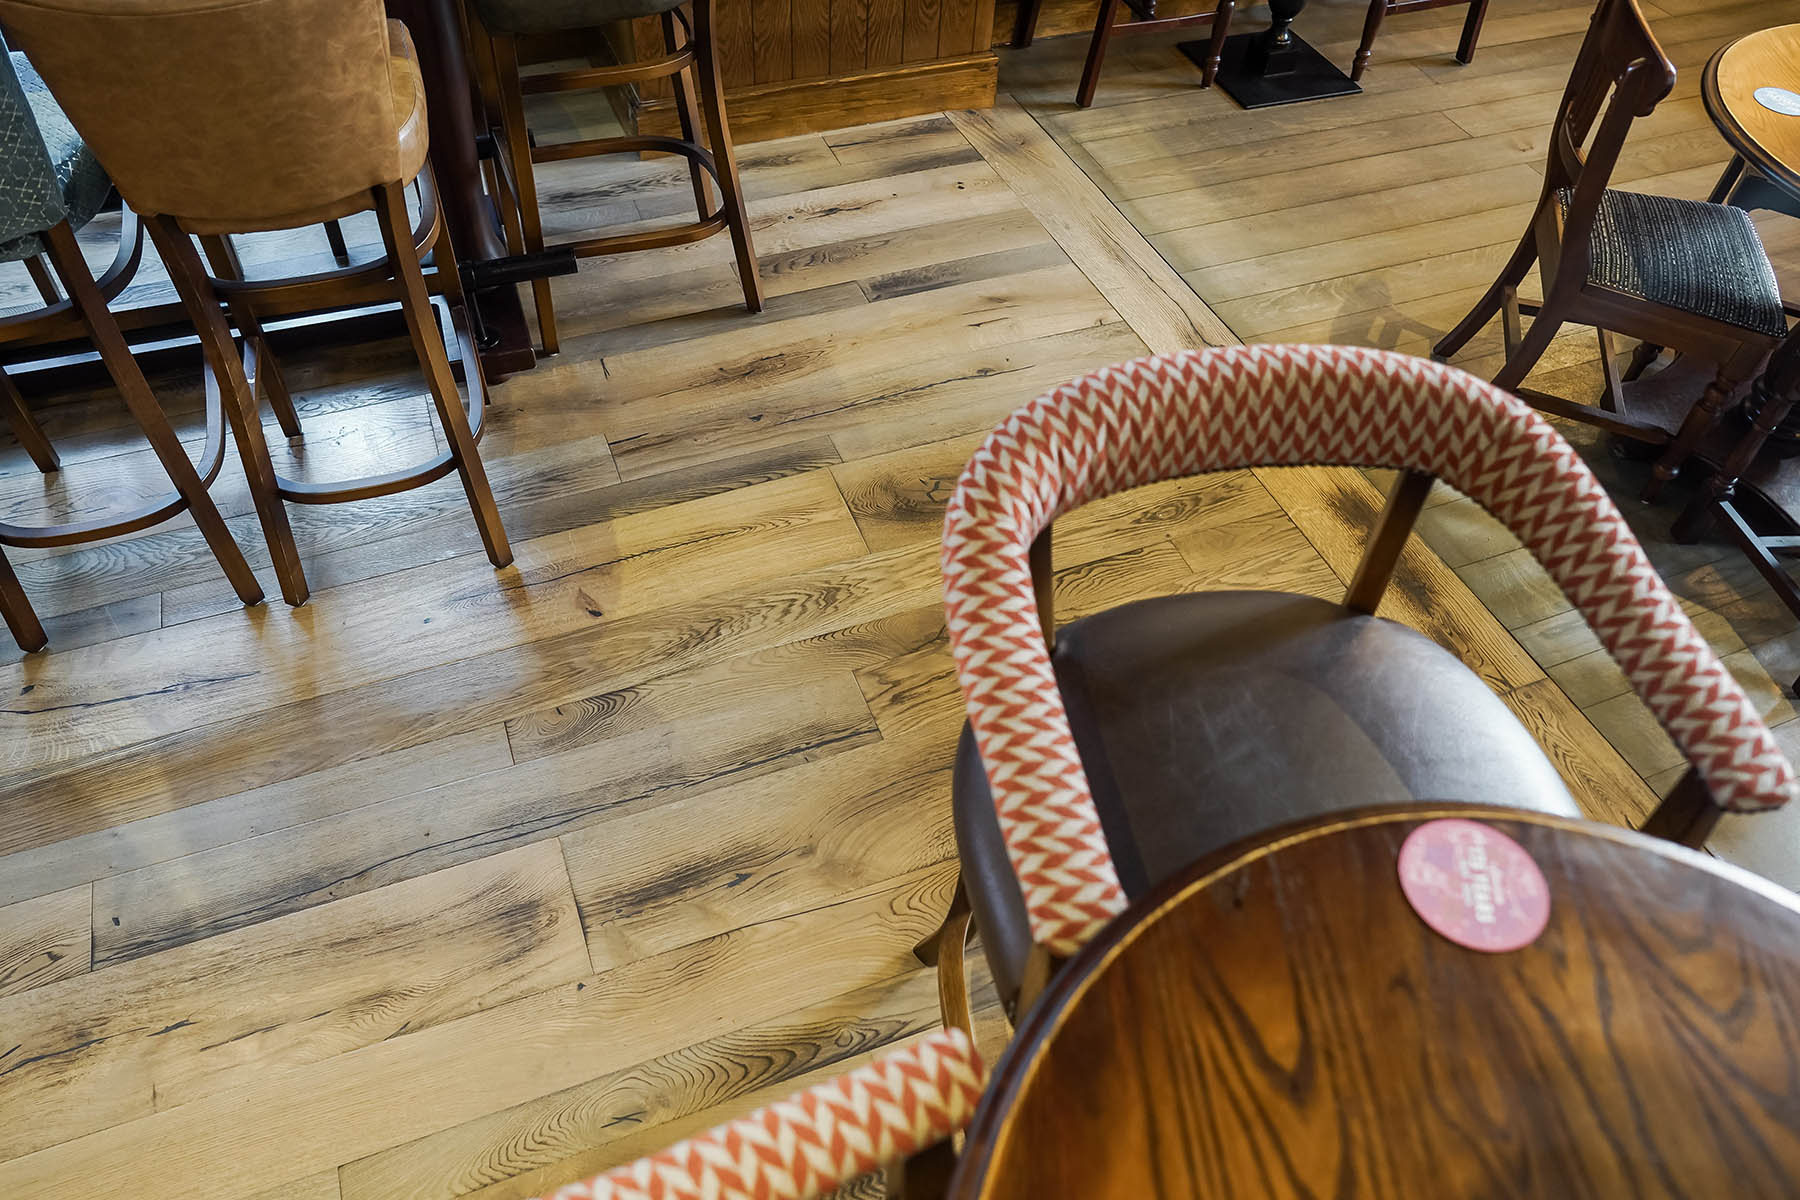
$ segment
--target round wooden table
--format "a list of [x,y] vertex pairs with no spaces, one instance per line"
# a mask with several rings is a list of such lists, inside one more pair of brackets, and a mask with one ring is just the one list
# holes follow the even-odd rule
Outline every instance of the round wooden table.
[[1722,47],[1709,61],[1702,77],[1702,95],[1707,112],[1735,153],[1713,194],[1713,202],[1724,202],[1744,184],[1746,165],[1790,199],[1800,203],[1800,24],[1791,24],[1750,33]]
[[[1792,895],[1732,867],[1626,830],[1502,809],[1461,805],[1334,814],[1222,852],[1143,898],[1061,971],[1000,1062],[972,1128],[950,1194],[961,1197],[1106,1198],[1793,1196],[1800,1185],[1800,906]],[[1403,898],[1395,866],[1404,836],[1425,818],[1476,818],[1516,839],[1543,871],[1552,897],[1547,927],[1527,948],[1497,955],[1462,948],[1429,929]]]

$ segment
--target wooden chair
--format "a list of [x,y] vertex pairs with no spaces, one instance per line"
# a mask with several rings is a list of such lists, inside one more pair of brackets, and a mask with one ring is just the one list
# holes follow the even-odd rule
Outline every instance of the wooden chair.
[[[690,0],[691,20],[676,0],[474,0],[468,8],[477,25],[475,54],[490,108],[499,112],[497,175],[507,196],[501,212],[513,252],[537,254],[546,250],[532,164],[611,154],[651,152],[678,154],[688,161],[698,218],[695,222],[645,232],[583,237],[553,248],[571,250],[578,259],[691,243],[727,230],[732,240],[746,310],[760,313],[763,302],[750,229],[728,125],[716,46],[713,0]],[[618,86],[672,76],[681,137],[651,136],[614,137],[535,145],[523,111],[523,95]],[[660,16],[667,54],[645,63],[520,74],[516,40],[523,35],[572,32],[630,18]],[[559,344],[549,278],[533,279],[534,299],[544,353],[556,354]],[[711,190],[716,184],[721,199],[715,207]],[[699,139],[702,122],[711,150]]]
[[588,1180],[566,1186],[544,1200],[810,1200],[896,1163],[902,1184],[886,1194],[910,1198],[944,1194],[955,1157],[948,1139],[970,1122],[983,1088],[983,1067],[971,1041],[960,1029],[932,1033],[906,1049],[885,1052],[867,1065],[652,1155]]
[[1361,42],[1356,52],[1351,71],[1353,82],[1361,79],[1369,63],[1374,43],[1387,16],[1395,14],[1465,4],[1469,7],[1456,54],[1456,61],[1465,65],[1472,62],[1490,0],[1371,0],[1364,27]]
[[[1553,124],[1545,183],[1533,222],[1498,278],[1465,318],[1434,348],[1434,356],[1449,359],[1498,312],[1502,316],[1507,360],[1492,382],[1553,413],[1664,447],[1643,497],[1653,500],[1713,424],[1734,389],[1780,341],[1787,327],[1775,275],[1747,213],[1731,207],[1611,190],[1606,186],[1633,119],[1648,115],[1674,86],[1675,73],[1633,0],[1600,0]],[[1674,432],[1623,410],[1610,332],[1642,342],[1622,380],[1634,380],[1665,347],[1716,365],[1717,375]],[[1609,386],[1601,407],[1578,404],[1520,386],[1562,325],[1569,322],[1597,327]],[[1545,293],[1539,305],[1520,302],[1516,290],[1536,262]],[[1520,314],[1536,316],[1520,335]]]
[[[99,211],[112,188],[105,172],[67,120],[24,54],[0,55],[0,234],[0,261],[24,261],[45,307],[0,317],[0,345],[86,335],[173,486],[172,492],[138,504],[126,512],[44,526],[0,522],[0,546],[45,547],[85,544],[138,531],[189,511],[242,602],[255,605],[264,594],[206,490],[223,464],[223,443],[216,404],[209,407],[207,441],[195,470],[106,306],[130,282],[142,255],[141,225],[129,208],[122,213],[120,237],[112,263],[98,279],[91,274],[74,234]],[[11,380],[0,371],[0,409],[35,465],[46,474],[60,470],[59,456]],[[19,647],[28,652],[43,648],[49,640],[15,573],[0,552],[0,612]]]
[[[1202,63],[1202,88],[1211,87],[1218,71],[1223,48],[1237,0],[1218,0],[1212,11],[1172,17],[1157,17],[1155,0],[1101,0],[1076,97],[1077,105],[1084,108],[1092,105],[1102,65],[1111,40],[1117,34],[1131,35],[1197,26],[1211,26],[1206,62]],[[1011,45],[1014,49],[1031,46],[1043,0],[1019,0]],[[1121,3],[1130,9],[1130,19],[1123,23],[1117,22]]]
[[[961,952],[972,917],[1003,1000],[1015,1014],[1027,1010],[1052,971],[1134,898],[1210,852],[1288,821],[1374,804],[1480,801],[1580,816],[1554,765],[1486,683],[1433,641],[1373,614],[1435,475],[1468,494],[1517,534],[1577,606],[1693,768],[1643,829],[1698,845],[1722,809],[1772,809],[1795,793],[1795,774],[1745,695],[1661,581],[1605,492],[1576,453],[1526,404],[1455,369],[1392,353],[1340,347],[1253,346],[1159,356],[1097,371],[1042,396],[999,426],[971,458],[948,508],[943,555],[947,624],[969,714],[953,779],[953,812],[963,878],[946,924],[918,949],[937,964],[947,1024],[970,1024]],[[1317,464],[1387,467],[1403,472],[1341,605],[1301,595],[1236,591],[1175,595],[1137,602],[1053,627],[1052,521],[1082,504],[1144,484],[1220,470]]]
[[[404,25],[386,19],[380,0],[250,0],[230,5],[196,6],[181,0],[145,0],[122,12],[113,0],[0,0],[0,20],[31,56],[132,207],[144,214],[150,233],[196,328],[233,430],[283,595],[292,606],[305,603],[309,590],[283,502],[332,503],[393,494],[458,472],[489,558],[498,567],[513,558],[478,451],[485,391],[475,350],[460,320],[460,287],[455,256],[435,203],[427,157],[427,116],[416,53]],[[403,314],[448,447],[422,465],[324,484],[286,479],[272,465],[258,410],[258,393],[267,393],[285,434],[296,437],[301,428],[259,322],[278,314],[396,303]],[[388,253],[373,263],[294,278],[246,281],[229,242],[230,235],[323,223],[372,208]],[[452,323],[469,393],[467,405],[458,397],[440,317]],[[222,297],[244,338],[241,359],[219,308]],[[410,223],[405,189],[417,185],[421,221]],[[429,282],[420,267],[426,249],[436,265]],[[198,236],[213,268],[210,275],[193,245]]]

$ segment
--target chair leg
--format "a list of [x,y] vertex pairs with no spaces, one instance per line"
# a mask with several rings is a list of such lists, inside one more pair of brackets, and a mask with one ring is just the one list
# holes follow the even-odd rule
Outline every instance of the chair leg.
[[1351,72],[1351,81],[1360,81],[1364,74],[1371,58],[1373,46],[1388,12],[1389,0],[1370,0],[1370,4],[1364,25],[1361,41],[1355,55]]
[[249,606],[262,602],[263,592],[234,538],[224,523],[206,485],[193,466],[112,317],[89,271],[70,227],[65,221],[46,233],[46,242],[52,264],[74,305],[106,370],[241,601]]
[[1513,391],[1521,384],[1549,346],[1562,324],[1560,317],[1553,317],[1546,307],[1535,316],[1516,349],[1510,351],[1507,360],[1491,382],[1496,387],[1506,391]]
[[[265,391],[285,437],[294,438],[302,435],[302,428],[283,374],[268,344],[264,330],[251,305],[240,297],[229,297],[227,303],[233,319],[254,356],[255,376],[251,382],[252,396]],[[222,235],[202,235],[199,240],[215,277],[228,280],[242,280],[244,276],[242,265],[229,239]]]
[[1529,228],[1498,277],[1457,326],[1434,346],[1432,353],[1435,358],[1447,360],[1457,352],[1501,310],[1506,292],[1523,281],[1537,258],[1535,232]]
[[1675,437],[1655,464],[1640,497],[1646,503],[1654,501],[1698,446],[1703,437],[1714,425],[1739,382],[1729,364],[1721,364],[1714,379],[1685,417]]
[[1726,204],[1745,175],[1747,163],[1743,156],[1734,154],[1721,175],[1709,197],[1709,203]]
[[1623,379],[1616,366],[1617,350],[1609,331],[1603,328],[1596,328],[1603,379],[1603,387],[1599,406],[1610,412],[1623,411]]
[[1089,45],[1076,97],[1077,106],[1083,108],[1090,107],[1096,90],[1100,72],[1111,38],[1120,0],[1100,0],[1095,27]]
[[[698,102],[692,78],[689,71],[676,72],[672,80],[675,103],[682,140],[694,145],[701,144]],[[690,158],[689,165],[698,216],[703,220],[712,214],[714,208],[709,174],[699,161]],[[661,14],[665,48],[672,55],[677,49],[676,24],[672,10]]]
[[145,217],[152,240],[194,325],[204,353],[219,385],[224,410],[239,450],[251,494],[285,602],[296,607],[306,602],[309,592],[264,435],[256,403],[215,294],[189,237],[167,216]]
[[[402,291],[401,301],[409,331],[491,564],[501,568],[511,563],[513,556],[449,362],[447,350],[434,316],[408,220],[404,187],[396,183],[375,188],[378,218],[391,269]],[[453,273],[458,269],[447,229],[441,232],[434,248],[438,270]]]
[[323,224],[330,249],[337,263],[341,265],[348,265],[350,258],[348,249],[341,224],[338,220],[329,220]]
[[924,965],[936,967],[941,1016],[946,1025],[959,1028],[974,1038],[973,1014],[964,961],[972,915],[964,881],[959,877],[950,907],[942,925],[915,946],[914,954]]
[[1042,0],[1018,0],[1012,38],[1010,45],[1016,49],[1028,48],[1033,41]]
[[62,298],[46,263],[42,255],[34,255],[24,260],[28,272],[42,300],[49,306],[58,303]]
[[1621,378],[1623,382],[1635,382],[1655,362],[1662,352],[1663,347],[1646,341],[1640,343],[1634,350],[1631,360]]
[[[527,253],[539,253],[544,247],[540,210],[536,191],[529,130],[524,113],[516,44],[513,38],[503,35],[490,38],[498,80],[502,114],[502,136],[512,173],[524,248]],[[539,277],[531,282],[544,355],[558,354],[560,345],[549,278]]]
[[39,470],[47,474],[57,471],[60,467],[59,455],[43,431],[9,377],[0,370],[0,405],[15,436]]
[[1212,87],[1222,61],[1222,53],[1236,5],[1236,0],[1220,0],[1215,10],[1209,42],[1207,60],[1202,71],[1202,88]]
[[48,642],[47,634],[29,602],[13,569],[0,550],[0,614],[21,650],[28,653],[42,649]]
[[747,310],[753,313],[762,312],[763,302],[756,257],[751,242],[750,228],[728,124],[720,66],[715,49],[717,42],[713,27],[712,0],[693,0],[696,64],[702,104],[709,140],[718,170],[720,189],[733,243]]
[[1490,0],[1473,0],[1466,18],[1455,59],[1460,63],[1466,65],[1472,62],[1488,6]]

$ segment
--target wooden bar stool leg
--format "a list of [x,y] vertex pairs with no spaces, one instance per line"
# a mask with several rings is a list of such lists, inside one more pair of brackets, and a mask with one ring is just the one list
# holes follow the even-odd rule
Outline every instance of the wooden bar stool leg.
[[[402,293],[402,306],[410,334],[490,561],[498,568],[512,563],[513,555],[449,363],[447,350],[438,328],[426,289],[408,218],[403,187],[396,184],[375,188],[377,214],[387,255]],[[440,232],[434,251],[441,271],[454,273],[457,268],[447,229]]]
[[[701,139],[698,103],[692,78],[687,70],[676,72],[672,80],[676,110],[682,139],[690,144],[701,145]],[[705,220],[714,211],[709,174],[699,161],[690,159],[689,166],[699,219]],[[677,51],[676,23],[673,11],[666,11],[660,15],[666,51],[672,54]]]
[[733,243],[747,310],[753,313],[762,311],[763,303],[756,257],[752,246],[747,212],[743,197],[725,109],[724,93],[713,28],[711,0],[694,0],[696,67],[709,139],[717,168],[721,193]]
[[203,480],[194,468],[111,315],[84,261],[72,231],[65,221],[45,234],[49,255],[62,284],[69,295],[107,371],[241,601],[249,606],[262,602],[263,591],[219,513]]
[[1212,87],[1222,61],[1222,53],[1236,6],[1236,0],[1220,0],[1215,10],[1208,48],[1208,56],[1202,72],[1202,87]]
[[1077,106],[1083,108],[1090,107],[1097,88],[1098,79],[1111,38],[1120,0],[1100,0],[1094,31],[1091,37],[1078,87],[1076,99]]
[[[254,356],[255,376],[251,383],[253,397],[259,392],[266,392],[283,433],[287,438],[301,437],[302,429],[282,372],[268,344],[264,330],[251,305],[241,297],[227,297],[227,303],[237,326]],[[215,277],[229,280],[242,280],[244,276],[242,265],[228,237],[221,235],[203,235],[199,239]]]
[[1460,63],[1466,65],[1472,62],[1490,0],[1473,0],[1468,11],[1455,59]]
[[57,304],[62,298],[42,255],[34,255],[24,260],[28,272],[41,298],[48,305]]
[[0,614],[22,651],[29,653],[42,649],[48,642],[47,634],[29,602],[15,573],[4,553],[0,550]]
[[145,217],[152,240],[193,323],[209,365],[218,382],[224,409],[240,453],[249,486],[285,602],[295,607],[304,604],[310,595],[268,450],[256,404],[215,295],[190,239],[169,217]]
[[[516,46],[512,36],[497,35],[490,38],[498,80],[502,112],[502,135],[512,175],[525,252],[540,253],[544,247],[540,211],[536,192],[529,131],[524,112]],[[557,354],[560,346],[549,279],[539,277],[531,282],[544,354]]]
[[340,221],[330,220],[323,223],[329,247],[337,263],[341,265],[348,265],[350,256]]
[[10,379],[0,369],[0,405],[16,437],[39,470],[51,474],[61,468],[59,455]]
[[1351,72],[1351,81],[1359,81],[1363,76],[1371,59],[1373,46],[1389,9],[1389,0],[1371,0],[1365,22],[1361,41],[1355,55]]
[[1025,48],[1032,45],[1042,0],[1018,0],[1011,43],[1012,48]]

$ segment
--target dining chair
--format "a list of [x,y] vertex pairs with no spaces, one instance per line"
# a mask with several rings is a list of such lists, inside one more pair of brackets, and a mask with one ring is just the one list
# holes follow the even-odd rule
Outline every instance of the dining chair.
[[[1207,54],[1202,66],[1202,88],[1211,88],[1218,71],[1224,46],[1237,0],[1218,0],[1210,11],[1167,17],[1157,16],[1157,0],[1100,0],[1094,31],[1091,37],[1076,95],[1077,106],[1085,108],[1092,106],[1102,66],[1112,38],[1116,35],[1133,35],[1199,26],[1211,26]],[[1019,0],[1011,44],[1016,50],[1032,45],[1043,0]],[[1129,20],[1118,22],[1121,3],[1130,10]]]
[[[581,259],[686,244],[726,231],[731,238],[746,310],[757,314],[763,306],[757,263],[725,107],[712,0],[471,0],[468,11],[474,17],[477,67],[490,107],[500,115],[495,172],[506,196],[501,203],[502,220],[515,253],[537,254],[546,250],[533,164],[603,155],[648,152],[679,155],[687,161],[697,212],[696,221],[644,231],[578,237],[559,246]],[[681,136],[620,136],[540,144],[535,142],[524,111],[524,95],[623,86],[657,78],[671,78]],[[649,15],[660,18],[666,54],[646,62],[521,73],[517,39],[525,36],[570,33]],[[549,278],[533,279],[534,302],[544,354],[560,349]],[[700,124],[704,123],[707,143],[701,142]],[[715,206],[712,187],[721,194]]]
[[1358,82],[1363,76],[1369,63],[1375,41],[1388,15],[1458,5],[1467,5],[1468,9],[1455,58],[1457,62],[1466,65],[1473,61],[1478,41],[1490,0],[1371,0],[1361,39],[1353,61],[1351,79]]
[[[1482,679],[1430,639],[1374,614],[1434,476],[1469,495],[1519,537],[1573,602],[1686,757],[1691,771],[1644,823],[1644,831],[1697,846],[1723,810],[1774,809],[1795,793],[1796,777],[1749,700],[1661,581],[1603,488],[1568,444],[1527,404],[1456,369],[1391,352],[1330,346],[1252,346],[1163,355],[1092,372],[1039,397],[996,428],[968,461],[947,509],[942,555],[948,631],[968,714],[954,770],[952,807],[962,875],[947,921],[918,950],[937,965],[946,1023],[970,1027],[961,953],[972,920],[1008,1011],[1023,1015],[1053,970],[1132,899],[1209,852],[1289,821],[1372,804],[1480,801],[1580,816],[1549,757]],[[1058,627],[1053,625],[1052,521],[1085,503],[1153,482],[1225,470],[1313,465],[1380,467],[1402,472],[1342,603],[1271,591],[1200,592],[1140,600]]]
[[904,1183],[886,1193],[910,1199],[943,1194],[955,1156],[948,1140],[970,1122],[984,1085],[982,1063],[969,1037],[957,1028],[933,1032],[905,1049],[884,1052],[864,1066],[640,1160],[554,1192],[542,1200],[812,1200],[894,1163]]
[[[1635,0],[1599,0],[1553,124],[1543,190],[1530,226],[1496,280],[1461,322],[1434,347],[1434,356],[1448,360],[1498,313],[1502,318],[1507,360],[1492,381],[1548,412],[1663,447],[1642,496],[1655,499],[1712,426],[1735,387],[1755,369],[1786,333],[1786,320],[1774,272],[1748,214],[1728,206],[1613,190],[1607,186],[1633,120],[1650,114],[1673,87],[1676,69],[1662,52]],[[1563,324],[1570,322],[1597,327],[1607,387],[1600,406],[1588,406],[1520,386]],[[1715,366],[1716,376],[1671,432],[1646,414],[1633,416],[1621,395],[1621,384],[1637,378],[1665,347]],[[1616,369],[1612,332],[1641,342],[1623,376]],[[1539,304],[1521,302],[1516,291],[1536,263],[1544,294]],[[1521,335],[1521,314],[1535,316]]]
[[[51,547],[84,544],[133,533],[189,512],[243,603],[260,603],[263,592],[207,491],[224,459],[216,405],[211,407],[201,470],[190,461],[106,305],[131,281],[142,254],[141,224],[126,208],[112,264],[95,279],[74,236],[99,212],[111,191],[111,182],[23,53],[11,50],[0,65],[0,261],[25,263],[44,306],[0,316],[0,348],[86,336],[174,488],[122,512],[41,526],[0,522],[0,546]],[[59,472],[61,459],[11,379],[0,369],[0,405],[16,437],[41,472]],[[22,651],[42,650],[49,638],[11,565],[0,550],[0,613]]]
[[[305,603],[309,589],[283,502],[326,504],[393,494],[457,472],[491,563],[506,566],[512,554],[478,450],[485,388],[463,317],[456,258],[437,206],[427,156],[427,117],[419,64],[406,27],[385,17],[380,0],[144,0],[123,8],[112,0],[0,0],[0,22],[36,64],[128,203],[140,213],[195,327],[228,416],[283,595],[291,606]],[[396,304],[404,317],[447,447],[424,463],[344,481],[298,481],[276,472],[260,422],[258,394],[267,393],[285,435],[300,436],[299,422],[260,322],[298,312]],[[230,236],[319,224],[373,208],[387,254],[373,262],[297,277],[246,279]],[[450,322],[469,391],[465,406],[453,377],[442,321]],[[241,358],[220,308],[222,298],[245,343]],[[444,293],[433,301],[420,262],[427,250],[436,265],[429,286]],[[409,220],[407,187],[419,191],[420,221]],[[211,274],[194,246],[196,236],[206,250]]]

